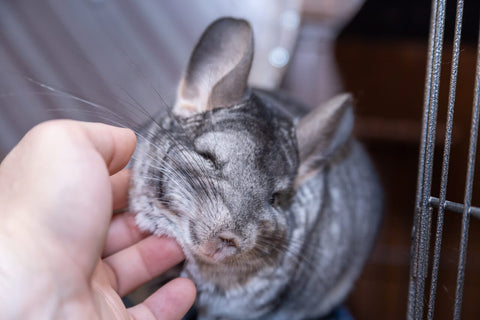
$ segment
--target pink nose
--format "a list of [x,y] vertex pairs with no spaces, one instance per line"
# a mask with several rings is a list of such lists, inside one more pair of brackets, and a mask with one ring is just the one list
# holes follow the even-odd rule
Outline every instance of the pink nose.
[[220,261],[233,256],[240,252],[240,242],[239,237],[229,232],[223,232],[210,239],[202,245],[200,251],[206,256],[211,259],[215,261]]

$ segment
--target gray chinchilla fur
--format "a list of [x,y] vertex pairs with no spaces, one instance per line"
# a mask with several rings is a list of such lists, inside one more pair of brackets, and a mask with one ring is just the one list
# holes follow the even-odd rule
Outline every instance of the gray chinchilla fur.
[[138,146],[132,168],[132,185],[130,191],[130,205],[139,227],[160,236],[176,238],[187,258],[181,273],[194,281],[198,290],[196,305],[199,319],[310,319],[326,314],[343,301],[359,274],[373,245],[381,217],[382,195],[374,169],[362,146],[351,135],[353,124],[352,97],[343,93],[311,111],[278,93],[249,88],[247,82],[253,56],[253,35],[250,25],[244,20],[223,17],[210,25],[195,47],[187,69],[179,86],[177,100],[171,115],[151,124]]

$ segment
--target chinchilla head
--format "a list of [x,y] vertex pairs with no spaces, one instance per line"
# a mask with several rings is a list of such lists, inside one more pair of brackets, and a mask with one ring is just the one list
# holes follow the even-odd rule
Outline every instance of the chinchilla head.
[[179,86],[177,100],[171,117],[154,124],[149,128],[148,139],[138,147],[133,168],[133,181],[130,193],[131,208],[137,213],[137,222],[141,228],[176,238],[184,250],[189,263],[195,263],[201,271],[216,273],[252,272],[275,264],[287,250],[292,227],[289,223],[290,205],[296,191],[303,182],[322,168],[323,164],[350,136],[351,116],[349,95],[340,96],[298,120],[281,111],[280,102],[267,102],[246,86],[253,56],[253,33],[247,21],[224,18],[215,22],[205,31],[194,50],[183,78]]

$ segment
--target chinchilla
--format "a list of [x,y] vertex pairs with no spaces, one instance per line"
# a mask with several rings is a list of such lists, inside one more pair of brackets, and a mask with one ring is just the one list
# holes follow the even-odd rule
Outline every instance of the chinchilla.
[[199,319],[310,319],[326,314],[343,301],[359,274],[374,243],[381,215],[382,195],[374,169],[364,149],[351,135],[353,124],[352,99],[349,94],[342,94],[311,110],[278,93],[249,88],[247,82],[253,56],[253,32],[247,21],[223,17],[210,25],[201,37],[194,50],[179,86],[177,98],[171,114],[154,122],[145,130],[134,157],[130,195],[130,204],[140,228],[161,236],[173,237],[182,246],[186,257],[182,274],[194,280],[198,291],[196,306]]

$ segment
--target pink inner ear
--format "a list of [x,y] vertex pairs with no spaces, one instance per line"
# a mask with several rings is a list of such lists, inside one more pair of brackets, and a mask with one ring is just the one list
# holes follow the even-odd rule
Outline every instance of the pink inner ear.
[[178,89],[176,102],[173,111],[174,114],[181,117],[188,117],[198,113],[204,112],[208,109],[207,107],[208,97],[206,94],[202,94],[202,88],[195,86],[187,86],[183,78]]

